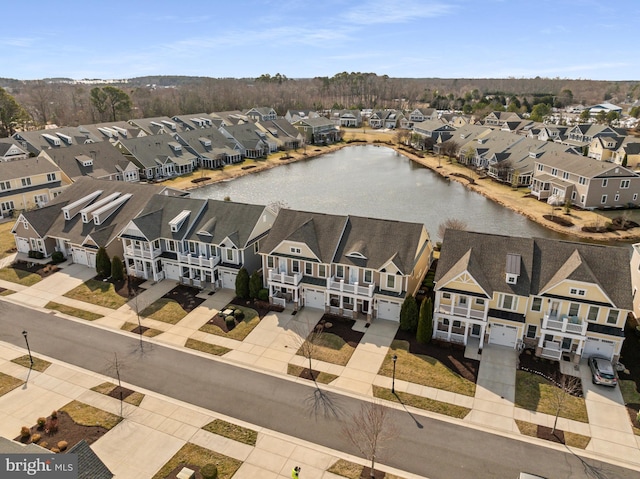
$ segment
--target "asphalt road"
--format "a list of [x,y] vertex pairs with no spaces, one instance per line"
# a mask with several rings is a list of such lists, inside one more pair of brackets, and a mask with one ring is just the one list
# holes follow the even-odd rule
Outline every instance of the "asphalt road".
[[[301,384],[245,369],[178,350],[145,342],[142,352],[138,340],[118,333],[0,301],[0,340],[25,348],[22,331],[27,329],[29,343],[32,351],[96,372],[114,377],[113,360],[115,352],[121,365],[120,375],[123,381],[217,412],[314,443],[360,456],[351,443],[346,440],[342,430],[350,415],[361,408],[363,401],[331,392],[320,393],[311,385]],[[539,446],[395,409],[389,409],[389,422],[395,430],[394,437],[389,441],[380,462],[433,479],[463,479],[516,478],[521,470],[550,478],[638,478],[638,472]]]

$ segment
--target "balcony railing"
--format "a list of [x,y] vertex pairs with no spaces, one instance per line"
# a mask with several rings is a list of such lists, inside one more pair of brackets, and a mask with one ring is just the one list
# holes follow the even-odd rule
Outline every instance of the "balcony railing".
[[344,279],[340,279],[336,280],[334,276],[330,278],[327,278],[327,286],[330,290],[343,292],[350,293],[363,296],[372,297],[375,289],[375,285],[373,284],[362,286],[357,282],[353,283],[347,283]]
[[159,256],[162,252],[162,250],[158,248],[151,250],[140,248],[136,248],[132,246],[127,246],[125,249],[125,255],[132,256],[140,258],[144,258],[153,259]]
[[447,331],[436,330],[436,339],[458,343],[464,344],[465,340],[465,336],[462,334],[453,333],[449,336]]
[[192,254],[188,254],[178,253],[178,260],[182,263],[193,266],[198,266],[202,267],[213,268],[220,263],[220,256],[212,256],[208,258],[204,256],[197,256]]
[[562,351],[559,343],[550,341],[544,341],[543,350],[542,348],[541,356],[550,359],[557,360],[561,359]]
[[484,320],[486,317],[485,311],[473,309],[461,306],[456,306],[445,304],[440,304],[437,312],[467,318]]
[[300,273],[294,273],[293,275],[289,275],[285,273],[279,273],[274,271],[270,269],[268,276],[268,281],[274,283],[297,286],[301,282],[303,275]]
[[565,315],[557,316],[558,315],[545,314],[543,321],[542,329],[546,329],[554,331],[570,333],[586,336],[587,326],[587,322],[577,317],[569,317]]

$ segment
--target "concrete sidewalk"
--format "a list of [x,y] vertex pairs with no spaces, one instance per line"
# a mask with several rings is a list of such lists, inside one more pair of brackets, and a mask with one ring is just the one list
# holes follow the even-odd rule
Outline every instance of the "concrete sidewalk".
[[[94,443],[91,447],[118,479],[151,478],[184,444],[191,443],[239,460],[243,463],[233,477],[237,479],[268,479],[289,478],[292,468],[297,465],[302,467],[305,479],[337,479],[341,477],[326,471],[341,458],[365,466],[362,459],[262,428],[138,388],[134,385],[122,384],[145,395],[139,406],[124,404],[122,421]],[[17,437],[22,426],[32,426],[38,417],[45,416],[53,409],[59,409],[71,401],[76,400],[114,414],[120,415],[120,401],[90,389],[104,382],[116,383],[114,379],[99,375],[49,358],[38,356],[53,363],[42,374],[9,361],[26,353],[13,345],[0,342],[0,372],[26,381],[23,385],[0,397],[0,435],[7,438]],[[202,427],[215,419],[220,419],[256,431],[258,435],[255,447],[205,431]],[[378,465],[379,469],[407,479],[418,479],[420,476]]]

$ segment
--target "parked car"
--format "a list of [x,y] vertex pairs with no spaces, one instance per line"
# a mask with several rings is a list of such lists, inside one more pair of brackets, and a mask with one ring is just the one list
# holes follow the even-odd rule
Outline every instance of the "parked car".
[[617,385],[617,376],[614,367],[609,359],[592,356],[587,360],[592,373],[592,382],[596,384],[614,387]]

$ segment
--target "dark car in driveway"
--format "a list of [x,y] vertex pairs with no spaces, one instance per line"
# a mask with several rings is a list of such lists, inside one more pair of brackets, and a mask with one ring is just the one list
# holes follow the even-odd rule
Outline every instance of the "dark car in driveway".
[[592,382],[596,384],[614,387],[617,385],[617,376],[615,370],[611,361],[605,358],[601,358],[596,356],[592,356],[588,358],[588,362],[592,375]]

